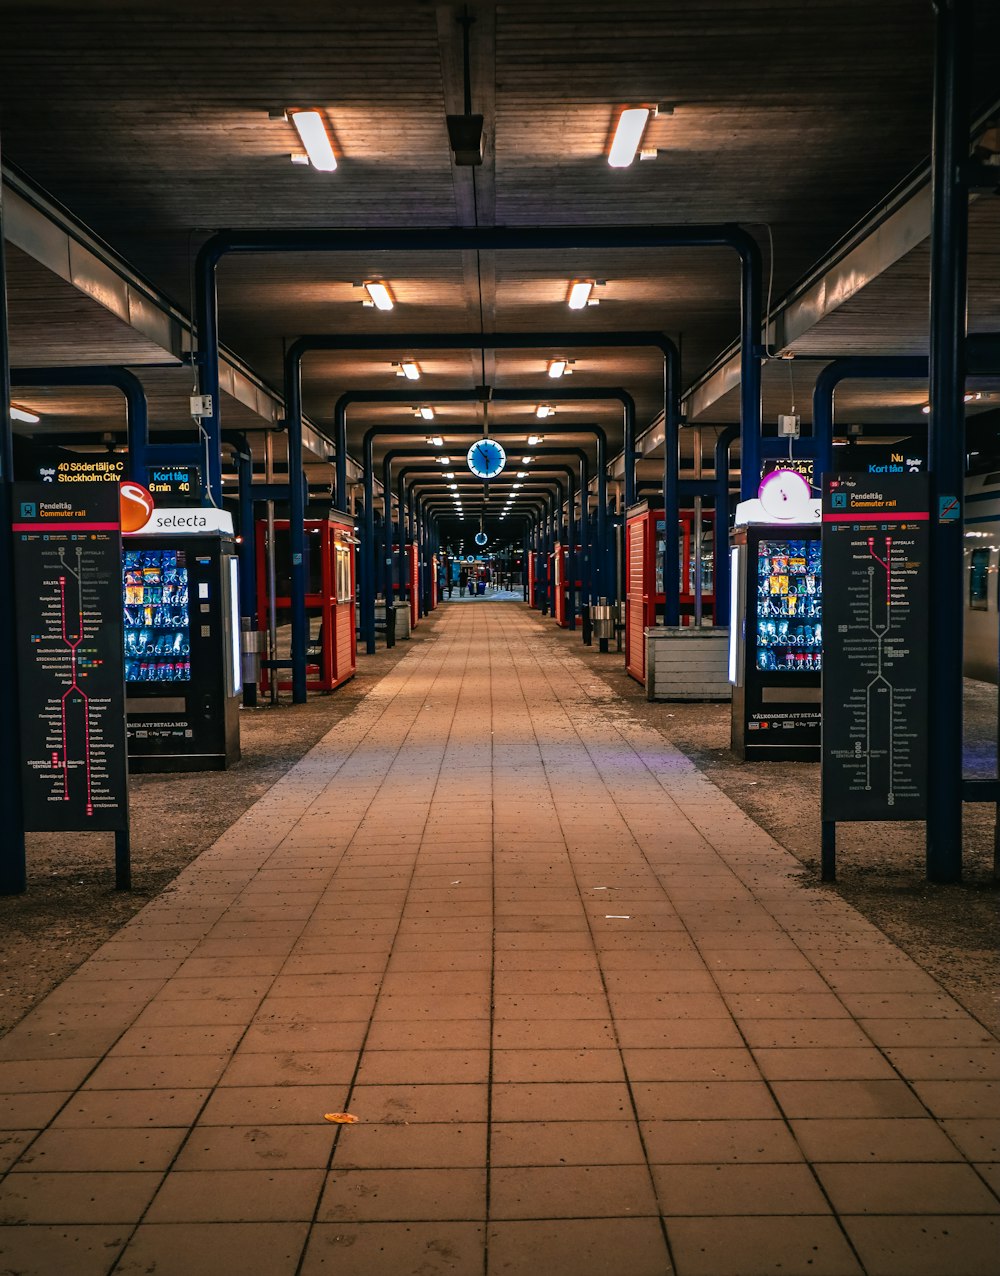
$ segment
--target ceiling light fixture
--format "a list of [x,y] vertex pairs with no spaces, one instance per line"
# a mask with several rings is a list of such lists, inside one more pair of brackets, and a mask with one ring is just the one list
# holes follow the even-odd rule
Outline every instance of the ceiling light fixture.
[[31,424],[35,424],[40,422],[40,416],[18,405],[11,404],[9,409],[11,420]]
[[535,446],[544,441],[544,435],[534,434],[527,437],[527,446]]
[[[290,111],[290,117],[308,157],[309,164],[318,171],[333,172],[338,166],[322,115],[317,109]],[[293,162],[301,163],[301,157],[292,156]]]
[[651,116],[656,114],[655,108],[640,107],[623,109],[619,117],[608,155],[608,162],[611,167],[623,168],[631,165],[639,148],[646,125]]
[[447,465],[451,464],[449,456],[448,458],[443,456],[435,458],[438,464]]
[[530,455],[521,457],[521,464],[530,464],[533,459]]
[[528,477],[528,471],[518,471],[516,475],[518,479],[522,479]]
[[547,374],[549,378],[557,379],[570,374],[569,360],[564,358],[558,358],[549,361],[547,368]]
[[[418,412],[421,418],[428,421],[433,420],[435,416],[434,408],[429,405],[423,405],[418,408]],[[444,440],[441,440],[434,445],[441,446]],[[436,439],[440,436],[434,436]]]
[[583,309],[589,304],[595,280],[573,281],[570,286],[567,301],[569,308],[575,310]]
[[367,281],[363,285],[369,297],[369,304],[382,311],[389,311],[393,309],[394,302],[389,289],[385,282]]
[[554,414],[555,410],[551,405],[545,404],[541,404],[536,407],[535,414],[537,418],[544,419]]
[[415,381],[419,380],[421,373],[418,365],[413,360],[406,360],[394,365],[397,369],[396,375],[403,377],[411,381]]

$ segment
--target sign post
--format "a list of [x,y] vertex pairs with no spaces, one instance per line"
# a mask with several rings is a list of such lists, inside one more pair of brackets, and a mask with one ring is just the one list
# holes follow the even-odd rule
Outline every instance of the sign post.
[[116,888],[130,888],[121,549],[118,485],[82,482],[66,488],[37,483],[16,483],[13,495],[14,563],[18,602],[16,620],[20,686],[21,778],[26,828],[36,832],[109,831],[115,834]]
[[835,826],[837,821],[921,820],[926,816],[929,580],[929,489],[926,475],[833,474],[824,477],[822,544],[824,568],[824,624],[826,635],[823,677],[821,799],[823,880],[835,880]]

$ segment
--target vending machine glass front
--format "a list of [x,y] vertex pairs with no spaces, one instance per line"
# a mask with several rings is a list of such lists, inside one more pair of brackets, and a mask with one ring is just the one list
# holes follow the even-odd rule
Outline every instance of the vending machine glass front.
[[799,673],[819,672],[822,667],[822,599],[820,543],[818,539],[762,539],[758,543],[757,564],[756,668],[764,672]]
[[190,649],[190,625],[188,599],[188,572],[185,552],[176,550],[127,549],[123,556],[124,628],[126,682],[165,683],[189,682],[191,678]]

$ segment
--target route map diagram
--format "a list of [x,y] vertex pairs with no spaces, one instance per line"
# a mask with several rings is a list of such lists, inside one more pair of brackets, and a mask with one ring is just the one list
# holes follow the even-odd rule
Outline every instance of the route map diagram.
[[51,487],[43,500],[26,500],[17,492],[21,518],[15,524],[15,565],[18,583],[18,639],[20,650],[21,741],[26,822],[34,831],[118,830],[127,818],[122,642],[121,555],[117,525],[92,516],[78,488],[68,497],[54,500]]
[[926,634],[928,610],[927,567],[928,530],[925,480],[920,476],[873,481],[868,475],[830,477],[824,508],[824,584],[827,645],[823,684],[822,800],[824,820],[923,819],[926,784],[926,751],[922,724],[926,708],[927,682]]

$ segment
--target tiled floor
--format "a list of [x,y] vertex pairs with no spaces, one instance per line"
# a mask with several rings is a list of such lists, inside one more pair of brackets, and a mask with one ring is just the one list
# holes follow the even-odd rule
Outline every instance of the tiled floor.
[[[996,1276],[1000,1267],[1000,1047],[894,945],[831,892],[804,881],[798,865],[653,731],[632,719],[610,690],[520,605],[484,602],[450,609],[365,701],[187,871],[0,1043],[6,1177],[0,1186],[0,1271],[24,1274],[211,1276],[479,1276],[754,1276]],[[355,1113],[356,1125],[327,1124],[324,1113]]]

